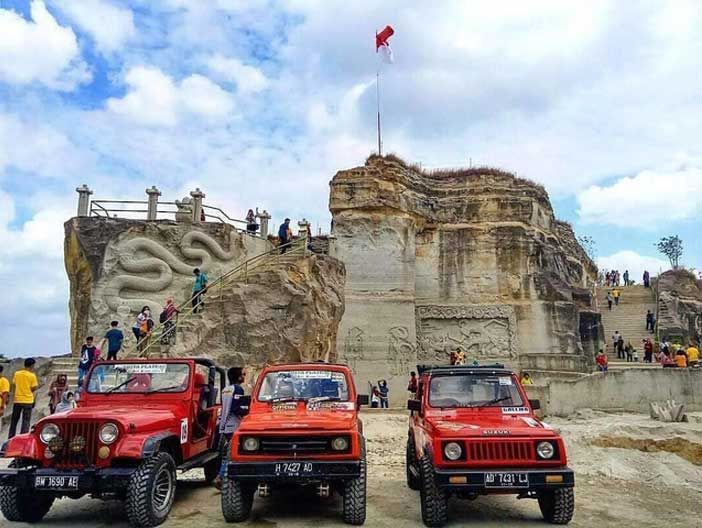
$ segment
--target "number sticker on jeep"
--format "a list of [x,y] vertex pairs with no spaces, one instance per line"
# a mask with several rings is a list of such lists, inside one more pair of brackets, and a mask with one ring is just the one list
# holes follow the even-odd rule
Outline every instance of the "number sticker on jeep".
[[133,374],[165,374],[167,370],[167,365],[163,363],[159,364],[129,364],[115,365],[114,368],[116,370],[122,370],[125,372]]
[[183,444],[187,443],[188,439],[188,420],[186,419],[182,419],[181,421],[180,436],[180,443]]
[[529,414],[530,412],[529,408],[525,407],[503,407],[502,409],[502,413],[505,414]]

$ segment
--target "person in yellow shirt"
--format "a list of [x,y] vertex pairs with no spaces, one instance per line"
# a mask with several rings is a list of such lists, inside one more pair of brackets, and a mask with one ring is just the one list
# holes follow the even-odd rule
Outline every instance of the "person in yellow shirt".
[[698,349],[691,341],[687,349],[688,367],[695,367],[699,366],[699,359],[700,353]]
[[12,438],[15,436],[18,423],[21,416],[21,426],[20,433],[23,434],[30,431],[31,416],[35,401],[35,392],[39,387],[37,378],[34,372],[33,373],[36,362],[33,358],[27,358],[24,362],[24,368],[16,372],[13,377],[12,383],[14,386],[14,397],[10,428],[8,439]]
[[4,366],[0,364],[0,418],[2,417],[9,401],[10,384],[7,378],[2,375],[4,370]]
[[523,373],[520,380],[522,385],[533,385],[533,381],[529,373],[527,372],[523,372]]

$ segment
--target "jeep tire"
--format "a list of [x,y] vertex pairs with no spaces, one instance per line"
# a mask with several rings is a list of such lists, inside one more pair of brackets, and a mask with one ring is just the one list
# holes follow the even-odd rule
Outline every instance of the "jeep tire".
[[435,476],[432,460],[429,456],[425,455],[419,460],[420,478],[420,500],[422,519],[425,525],[429,527],[440,527],[445,525],[448,520],[448,497],[444,490],[437,486]]
[[[34,523],[41,521],[50,509],[54,501],[54,496],[40,493],[31,490],[19,489],[14,486],[0,486],[0,510],[4,516],[8,521]],[[25,467],[27,465],[19,461],[13,461],[9,466],[14,468]]]
[[572,520],[574,513],[574,492],[573,488],[561,488],[544,492],[538,495],[538,502],[544,519],[551,524],[566,525]]
[[343,501],[343,520],[346,524],[355,525],[364,525],[366,517],[366,496],[367,478],[366,480],[367,469],[365,447],[365,442],[361,449],[360,472],[358,477],[348,481],[344,485],[342,497]]
[[225,469],[224,475],[222,480],[221,497],[221,506],[223,515],[226,522],[242,522],[247,520],[250,515],[252,507],[254,495],[254,491],[252,487],[246,485],[239,481],[228,478],[228,469]]
[[176,471],[175,462],[169,453],[160,452],[145,460],[140,464],[132,476],[128,485],[126,496],[126,511],[129,522],[134,526],[147,528],[160,525],[166,520],[173,504],[176,488]]
[[416,455],[414,449],[414,444],[411,438],[409,438],[407,443],[406,452],[406,476],[407,486],[412,490],[416,491],[420,489],[419,469],[416,463]]

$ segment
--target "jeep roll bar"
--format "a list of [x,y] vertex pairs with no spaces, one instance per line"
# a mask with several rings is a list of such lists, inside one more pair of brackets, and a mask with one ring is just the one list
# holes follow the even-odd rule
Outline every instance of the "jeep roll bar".
[[426,373],[466,373],[492,371],[510,375],[514,373],[511,369],[507,369],[503,364],[495,363],[494,364],[476,365],[439,365],[421,364],[417,365],[417,371],[420,376]]

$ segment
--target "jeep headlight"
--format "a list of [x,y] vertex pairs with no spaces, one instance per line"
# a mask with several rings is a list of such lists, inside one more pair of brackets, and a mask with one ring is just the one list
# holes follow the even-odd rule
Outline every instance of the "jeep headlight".
[[537,455],[542,459],[550,459],[554,456],[555,452],[554,445],[550,442],[543,441],[538,443],[536,447]]
[[55,438],[59,436],[60,432],[59,428],[56,424],[52,423],[46,423],[41,430],[40,434],[40,438],[43,443],[47,445]]
[[99,434],[99,438],[102,443],[106,445],[110,445],[116,441],[119,435],[119,431],[117,426],[112,423],[107,423],[100,428]]
[[242,446],[243,450],[249,452],[253,452],[258,451],[260,444],[259,440],[254,437],[245,437],[242,441]]
[[345,451],[349,446],[349,440],[345,437],[334,437],[331,443],[332,450],[337,451]]
[[459,443],[453,442],[448,442],[444,447],[444,454],[447,459],[451,461],[455,461],[460,459],[462,455],[462,448]]

